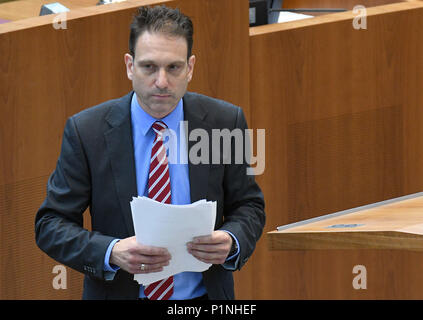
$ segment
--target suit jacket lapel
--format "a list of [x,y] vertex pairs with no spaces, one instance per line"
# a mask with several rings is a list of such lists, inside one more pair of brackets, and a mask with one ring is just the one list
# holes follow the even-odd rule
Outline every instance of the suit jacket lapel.
[[188,130],[187,134],[188,146],[188,157],[189,171],[190,187],[191,203],[201,199],[206,199],[207,195],[209,175],[210,165],[208,164],[192,164],[189,158],[189,150],[199,141],[190,141],[189,134],[195,129],[203,129],[207,131],[209,139],[211,136],[211,128],[205,121],[207,114],[207,110],[199,102],[192,93],[186,93],[183,98],[184,102],[184,120],[188,122]]
[[115,181],[115,185],[120,203],[125,224],[129,235],[134,235],[133,221],[130,206],[130,202],[134,196],[137,196],[137,188],[132,131],[130,112],[130,104],[133,92],[116,101],[116,105],[112,106],[106,120],[112,128],[104,133],[111,163],[112,171]]

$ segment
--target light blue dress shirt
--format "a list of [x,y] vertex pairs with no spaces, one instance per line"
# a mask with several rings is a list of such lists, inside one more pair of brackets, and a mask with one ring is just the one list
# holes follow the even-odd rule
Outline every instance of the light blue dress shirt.
[[[168,115],[160,120],[168,126],[170,134],[165,138],[164,145],[166,146],[169,159],[169,172],[171,184],[171,203],[179,205],[187,204],[191,203],[190,193],[189,172],[187,158],[187,149],[185,135],[185,131],[180,128],[183,124],[184,116],[182,98],[175,109]],[[134,93],[132,97],[131,106],[131,115],[137,187],[138,195],[142,195],[147,196],[147,188],[151,151],[155,135],[151,127],[154,122],[158,120],[147,113],[140,106]],[[206,290],[202,280],[202,273],[198,272],[185,272],[174,275],[174,292],[170,299],[177,300],[190,299],[204,295]],[[115,272],[120,268],[109,264],[110,255],[114,244],[120,239],[115,239],[109,246],[105,256],[104,267],[104,271]],[[228,231],[238,244],[238,252],[232,256],[228,257],[227,261],[237,256],[239,252],[239,245],[238,241],[234,235]],[[141,284],[140,289],[140,298],[145,297],[144,292],[144,288]],[[170,151],[176,149],[176,152]]]

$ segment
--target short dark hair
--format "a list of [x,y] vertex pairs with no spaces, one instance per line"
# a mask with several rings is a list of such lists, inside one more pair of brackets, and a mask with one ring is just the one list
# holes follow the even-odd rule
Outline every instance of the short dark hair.
[[189,17],[180,12],[180,10],[171,8],[162,5],[160,6],[151,7],[147,6],[138,8],[138,10],[132,21],[130,28],[129,47],[130,54],[134,57],[135,55],[135,49],[136,43],[140,35],[145,31],[154,32],[160,32],[175,36],[180,36],[186,38],[188,50],[187,59],[191,56],[193,41],[193,23]]

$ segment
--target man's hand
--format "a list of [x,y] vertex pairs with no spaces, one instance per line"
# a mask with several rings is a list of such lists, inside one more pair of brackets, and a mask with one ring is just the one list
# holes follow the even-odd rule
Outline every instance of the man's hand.
[[233,240],[231,236],[227,232],[223,231],[215,231],[210,235],[206,236],[202,236],[194,238],[192,242],[187,243],[188,252],[190,253],[199,260],[206,263],[217,264],[223,264],[226,260],[231,249]]
[[[147,273],[162,271],[164,266],[168,265],[171,257],[167,249],[158,247],[144,245],[137,243],[135,236],[118,241],[113,247],[110,258],[110,263],[118,266],[124,270],[132,274]],[[143,265],[143,270],[141,270],[141,265]]]

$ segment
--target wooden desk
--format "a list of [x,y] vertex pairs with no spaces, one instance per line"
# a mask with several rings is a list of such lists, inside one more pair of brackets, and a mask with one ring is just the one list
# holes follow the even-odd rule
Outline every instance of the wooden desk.
[[[310,19],[250,28],[250,97],[251,119],[250,128],[266,128],[266,165],[264,174],[256,177],[265,195],[267,215],[265,233],[245,269],[250,271],[252,276],[239,280],[238,299],[405,299],[423,299],[423,255],[421,251],[368,249],[362,250],[269,250],[269,232],[274,231],[276,227],[419,192],[423,191],[423,111],[422,107],[423,97],[423,46],[422,40],[423,20],[423,1],[412,1],[367,8],[367,30],[357,30],[353,28],[354,15],[351,11],[329,14]],[[355,290],[351,285],[352,270],[355,265],[365,265],[372,284],[366,291]],[[253,296],[245,296],[244,292],[253,292]]]
[[[356,6],[361,5],[367,8],[369,8],[384,5],[409,1],[414,1],[412,0],[403,0],[405,1],[397,0],[366,0],[358,2],[355,0],[283,0],[283,8],[286,9],[312,8],[342,8],[348,10],[352,10]],[[314,16],[319,16],[323,15],[332,14],[329,12],[299,12],[301,13]]]
[[268,244],[270,250],[287,250],[298,249],[303,250],[326,249],[395,249],[419,251],[423,251],[423,193],[415,194],[358,208],[324,216],[280,227],[278,231],[268,232]]
[[42,5],[50,3],[58,2],[66,7],[71,10],[74,9],[92,6],[94,6],[100,1],[96,0],[61,0],[57,1],[53,0],[19,0],[17,1],[13,1],[0,4],[0,19],[8,20],[13,21],[39,16],[40,10]]

